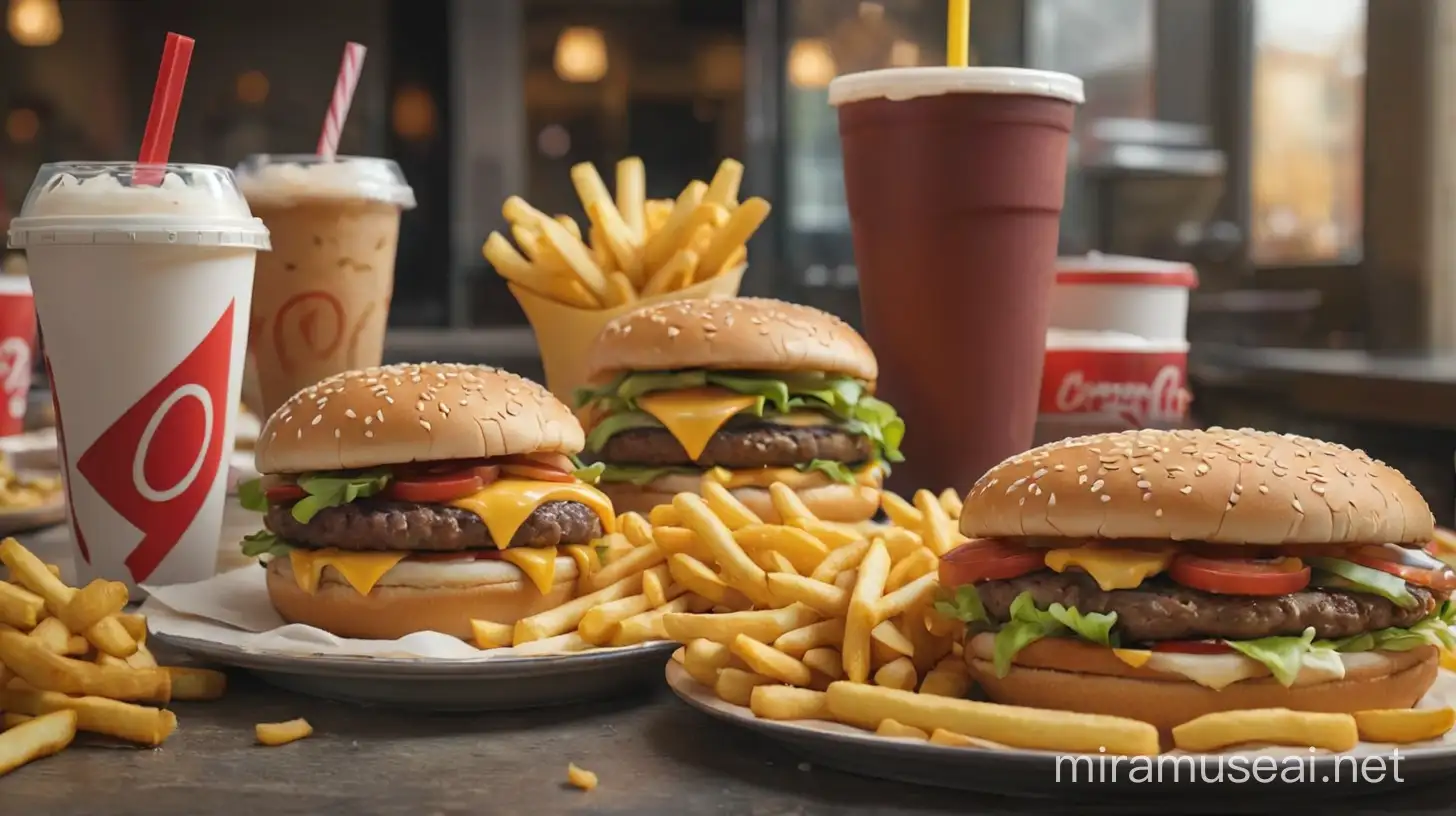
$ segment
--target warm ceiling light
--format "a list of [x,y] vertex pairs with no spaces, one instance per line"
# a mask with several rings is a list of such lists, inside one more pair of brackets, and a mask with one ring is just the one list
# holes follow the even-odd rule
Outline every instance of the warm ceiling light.
[[557,74],[564,81],[576,83],[591,83],[599,81],[606,75],[608,68],[608,52],[604,36],[600,30],[589,27],[569,27],[562,31],[556,44],[554,56],[554,67]]
[[837,73],[836,65],[828,45],[821,39],[800,39],[793,44],[788,57],[788,73],[791,84],[801,88],[822,88],[827,86]]
[[437,130],[437,114],[434,99],[428,91],[419,87],[409,86],[400,89],[395,95],[392,107],[392,123],[395,133],[404,140],[418,142],[426,141],[434,136]]
[[883,4],[879,2],[870,2],[867,0],[864,2],[860,2],[858,8],[858,14],[860,18],[872,22],[877,22],[883,19],[885,13],[885,9]]
[[63,22],[58,0],[9,0],[7,20],[9,34],[21,46],[41,47],[51,45],[59,40],[63,31]]
[[915,43],[907,40],[897,39],[892,43],[889,58],[892,67],[913,67],[919,65],[920,53],[920,47]]
[[27,144],[34,141],[39,132],[40,126],[40,121],[36,111],[26,108],[18,108],[13,110],[7,115],[5,123],[6,134],[14,144]]
[[257,70],[250,70],[239,75],[236,80],[235,89],[237,98],[242,102],[255,105],[262,104],[267,100],[270,90],[270,83],[265,74]]

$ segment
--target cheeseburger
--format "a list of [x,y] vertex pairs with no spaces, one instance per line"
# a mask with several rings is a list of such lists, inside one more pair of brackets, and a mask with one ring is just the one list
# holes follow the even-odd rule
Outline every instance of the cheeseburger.
[[605,465],[600,484],[619,510],[645,512],[682,492],[697,492],[704,475],[723,484],[765,521],[779,521],[767,488],[776,481],[791,487],[814,514],[827,521],[866,521],[876,514],[887,463],[900,461],[904,423],[889,405],[873,397],[878,370],[872,349],[852,327],[830,314],[805,306],[757,298],[711,298],[665,302],[624,314],[605,327],[587,357],[587,377],[592,386],[578,391],[577,404],[587,413],[587,456]]
[[939,578],[951,597],[938,607],[968,622],[964,654],[973,675],[994,702],[1131,717],[1167,729],[1212,711],[1278,708],[1333,712],[1414,707],[1437,678],[1439,648],[1452,646],[1450,594],[1456,574],[1420,549],[1433,535],[1433,517],[1424,499],[1398,471],[1356,450],[1297,436],[1215,428],[1204,431],[1137,431],[1067,439],[1008,459],[981,477],[965,499],[960,531],[973,540],[943,557]]
[[509,623],[559,605],[573,597],[576,576],[599,562],[590,542],[615,529],[613,507],[602,493],[580,480],[574,456],[583,446],[583,430],[569,409],[532,381],[494,368],[443,364],[423,364],[365,369],[336,375],[298,393],[265,422],[256,447],[256,465],[263,478],[244,489],[243,504],[263,512],[266,529],[243,540],[243,553],[265,558],[270,601],[287,621],[312,625],[344,637],[392,639],[425,629],[469,639],[472,619]]

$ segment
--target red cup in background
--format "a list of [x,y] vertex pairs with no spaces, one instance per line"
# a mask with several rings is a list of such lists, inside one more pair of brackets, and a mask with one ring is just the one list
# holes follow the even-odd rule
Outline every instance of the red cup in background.
[[3,405],[0,409],[0,436],[12,436],[23,432],[34,363],[37,322],[34,300],[29,278],[10,275],[0,275],[0,387],[3,391]]
[[1187,342],[1179,340],[1152,340],[1124,333],[1052,330],[1048,334],[1039,407],[1037,442],[1041,443],[1071,436],[1145,428],[1181,428],[1187,421],[1191,396],[1187,386]]

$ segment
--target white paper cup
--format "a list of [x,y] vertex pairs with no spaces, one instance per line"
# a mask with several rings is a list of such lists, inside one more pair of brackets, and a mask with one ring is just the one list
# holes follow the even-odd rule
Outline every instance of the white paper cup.
[[200,165],[170,165],[160,186],[133,186],[134,163],[43,165],[10,232],[10,246],[26,250],[54,398],[79,581],[101,578],[137,585],[191,582],[211,576],[216,566],[228,469],[243,373],[256,253],[269,248],[268,231],[251,214],[229,169]]

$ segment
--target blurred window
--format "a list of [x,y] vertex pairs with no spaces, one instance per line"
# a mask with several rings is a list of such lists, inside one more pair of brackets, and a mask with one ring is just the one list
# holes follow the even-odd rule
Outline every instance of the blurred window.
[[1251,256],[1259,266],[1358,262],[1362,249],[1365,46],[1367,0],[1255,0],[1251,180]]

